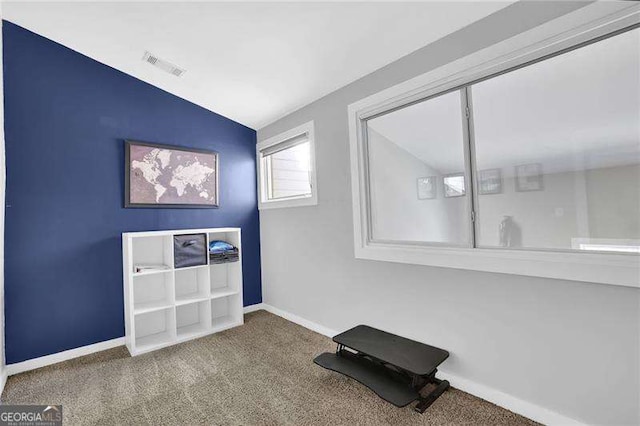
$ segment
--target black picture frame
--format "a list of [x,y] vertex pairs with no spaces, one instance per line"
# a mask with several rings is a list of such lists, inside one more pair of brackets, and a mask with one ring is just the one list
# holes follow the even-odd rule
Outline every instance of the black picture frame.
[[[219,169],[220,165],[218,152],[210,150],[171,145],[132,140],[125,140],[125,176],[124,207],[127,208],[184,208],[188,209],[195,208],[208,208],[215,209],[219,208]],[[135,145],[155,148],[192,153],[197,153],[213,155],[215,163],[215,195],[213,204],[191,204],[187,203],[181,204],[157,203],[137,203],[131,202],[131,147]]]

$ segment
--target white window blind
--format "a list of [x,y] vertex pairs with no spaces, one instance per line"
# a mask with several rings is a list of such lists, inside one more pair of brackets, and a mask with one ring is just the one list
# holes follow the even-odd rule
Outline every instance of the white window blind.
[[264,194],[266,201],[305,197],[311,196],[312,191],[311,174],[311,146],[309,133],[305,132],[259,150],[263,168],[263,179],[265,187]]

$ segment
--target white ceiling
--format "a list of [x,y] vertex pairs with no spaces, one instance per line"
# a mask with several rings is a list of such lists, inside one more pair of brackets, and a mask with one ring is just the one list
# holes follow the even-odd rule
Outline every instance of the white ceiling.
[[[542,163],[546,172],[551,173],[634,164],[640,164],[640,28],[472,86],[476,160],[479,169],[504,168],[507,175],[513,171],[513,166],[526,163]],[[459,95],[455,92],[371,120],[369,124],[374,130],[443,174],[463,171],[462,115]]]
[[[144,2],[35,2],[22,1],[3,3],[4,18],[97,60],[220,114],[257,129],[395,60],[508,5],[512,1],[430,2],[397,3],[295,2],[284,3]],[[166,74],[141,60],[146,49],[186,70],[186,74],[179,78]]]

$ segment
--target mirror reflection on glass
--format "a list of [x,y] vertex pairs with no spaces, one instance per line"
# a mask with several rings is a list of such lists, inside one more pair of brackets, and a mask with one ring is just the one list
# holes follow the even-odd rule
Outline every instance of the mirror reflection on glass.
[[[494,248],[640,253],[640,29],[634,29],[576,49],[366,120],[369,190],[369,212],[371,237],[375,241],[413,242]],[[474,176],[474,187],[469,187],[468,176]],[[469,153],[470,163],[465,163],[465,151]]]
[[[526,67],[490,79],[471,86],[474,137],[477,170],[478,204],[476,231],[476,246],[548,249],[563,249],[626,252],[640,252],[640,30],[636,29]],[[486,170],[500,170],[501,178],[488,176]],[[490,192],[499,185],[503,189]]]
[[393,241],[439,243],[460,246],[470,246],[470,227],[464,174],[465,166],[462,106],[460,92],[456,91],[367,120],[369,195],[372,239],[382,241]]

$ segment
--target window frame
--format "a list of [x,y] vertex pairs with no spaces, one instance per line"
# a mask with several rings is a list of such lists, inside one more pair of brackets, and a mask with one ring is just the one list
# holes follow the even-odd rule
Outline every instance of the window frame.
[[[285,208],[317,205],[316,161],[315,160],[315,142],[314,121],[310,121],[301,125],[262,141],[258,142],[256,146],[256,159],[258,187],[258,209],[262,210],[276,208]],[[266,169],[264,159],[262,155],[262,151],[273,146],[277,145],[307,133],[310,149],[310,164],[309,179],[311,191],[309,195],[303,195],[270,199],[267,194],[271,183],[266,174],[271,171]]]
[[[460,124],[462,132],[463,158],[464,169],[462,173],[452,173],[442,176],[443,188],[443,197],[445,191],[444,178],[456,175],[463,175],[465,186],[465,196],[469,196],[465,209],[469,217],[473,217],[473,211],[475,207],[473,194],[468,187],[472,181],[471,168],[472,157],[469,145],[469,130],[467,100],[467,95],[466,91],[459,88],[456,88],[427,96],[426,98],[417,100],[404,105],[394,107],[387,111],[381,112],[377,112],[373,115],[361,119],[361,123],[363,135],[363,149],[366,150],[365,155],[364,164],[366,168],[366,176],[370,176],[369,162],[367,121],[376,118],[412,105],[440,97],[444,95],[458,93],[460,97],[461,115],[462,120]],[[407,245],[416,246],[473,248],[475,244],[475,234],[473,221],[466,222],[468,230],[468,238],[466,242],[462,243],[457,243],[430,241],[405,241],[378,239],[373,239],[373,219],[371,209],[371,190],[368,183],[370,181],[366,178],[366,193],[367,221],[368,241],[371,243],[380,243],[398,245]]]
[[[355,258],[531,276],[608,284],[640,288],[640,256],[620,253],[591,253],[557,250],[508,249],[483,247],[459,247],[439,245],[376,241],[371,238],[371,216],[368,179],[367,120],[385,113],[453,91],[460,91],[467,102],[469,93],[466,86],[563,53],[640,26],[640,4],[610,4],[597,2],[475,53],[457,60],[349,105],[348,112],[354,231]],[[472,197],[470,201],[472,219],[478,203],[474,199],[476,184],[475,165],[468,164],[465,172],[468,195]],[[468,161],[475,161],[473,134],[473,126],[466,128]],[[473,119],[472,111],[467,110],[470,125]],[[463,108],[470,104],[463,101]]]

